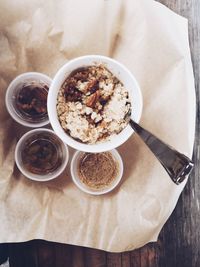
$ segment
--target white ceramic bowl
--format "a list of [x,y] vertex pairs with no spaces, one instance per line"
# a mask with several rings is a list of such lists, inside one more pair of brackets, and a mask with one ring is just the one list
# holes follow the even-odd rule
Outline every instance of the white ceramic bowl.
[[49,91],[47,103],[47,107],[48,111],[49,119],[53,129],[58,136],[67,144],[72,147],[78,150],[88,152],[94,152],[94,153],[112,150],[117,147],[124,143],[133,133],[132,129],[129,125],[122,131],[114,137],[109,141],[96,144],[86,144],[79,142],[74,139],[63,130],[58,119],[56,108],[58,92],[61,87],[63,83],[71,72],[76,69],[80,67],[90,66],[96,64],[103,63],[124,85],[127,90],[128,90],[131,101],[132,107],[132,112],[131,117],[137,122],[139,122],[141,116],[142,110],[142,97],[140,89],[138,84],[136,80],[130,71],[123,65],[117,61],[107,57],[103,56],[93,55],[89,55],[73,59],[63,66],[57,73],[53,79]]
[[[51,130],[42,128],[38,128],[30,131],[26,133],[21,137],[16,146],[15,153],[15,161],[19,170],[29,179],[42,182],[51,180],[55,178],[61,174],[63,172],[67,165],[69,157],[69,153],[68,148],[56,134]],[[59,167],[50,173],[45,174],[41,174],[41,175],[33,173],[28,170],[25,167],[22,160],[22,152],[24,145],[28,139],[40,133],[44,134],[49,136],[49,135],[56,139],[59,143],[59,147],[61,151],[62,155],[61,157],[62,161]]]
[[50,86],[52,79],[46,75],[41,73],[35,72],[28,72],[20,75],[15,78],[10,84],[7,89],[6,94],[5,101],[8,112],[15,121],[24,126],[36,128],[37,127],[42,127],[48,124],[49,122],[48,116],[40,121],[38,122],[31,122],[27,120],[22,116],[20,114],[17,109],[17,108],[14,103],[17,95],[19,91],[25,83],[28,83],[35,82],[47,84],[49,86]]
[[113,183],[106,187],[98,190],[92,189],[86,186],[79,178],[78,171],[78,167],[79,161],[84,152],[78,151],[75,152],[72,159],[71,164],[71,169],[70,167],[71,175],[72,179],[76,186],[81,190],[86,193],[94,195],[100,195],[105,194],[111,191],[115,188],[117,187],[121,180],[123,175],[123,163],[122,159],[120,155],[116,149],[112,149],[114,150],[109,151],[118,164],[119,170],[118,174]]

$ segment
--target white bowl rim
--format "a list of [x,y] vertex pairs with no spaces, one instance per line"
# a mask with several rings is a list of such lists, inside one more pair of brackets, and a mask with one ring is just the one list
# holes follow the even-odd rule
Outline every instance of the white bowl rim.
[[[38,129],[34,129],[27,132],[23,135],[21,137],[18,141],[16,146],[15,149],[15,161],[18,168],[23,175],[27,178],[34,181],[44,182],[52,180],[58,177],[65,169],[68,163],[69,159],[69,153],[68,146],[57,136],[53,130],[44,128],[36,128]],[[54,135],[55,136],[60,140],[61,144],[65,147],[66,153],[66,157],[63,161],[62,165],[61,166],[52,176],[52,174],[48,174],[45,176],[49,176],[50,177],[43,178],[39,178],[39,177],[44,176],[46,175],[42,175],[31,174],[24,169],[19,162],[18,155],[20,147],[26,139],[27,137],[32,135],[33,134],[39,132],[47,132]],[[37,177],[38,175],[38,178]]]
[[106,188],[101,190],[96,191],[91,189],[91,190],[85,186],[78,182],[76,181],[81,179],[75,176],[74,168],[76,168],[75,163],[79,154],[84,153],[86,152],[81,151],[76,151],[73,155],[71,162],[70,171],[72,180],[79,189],[84,192],[89,194],[98,196],[99,195],[103,195],[108,193],[112,191],[118,186],[122,179],[123,175],[124,168],[123,166],[123,162],[120,153],[116,150],[118,149],[113,149],[109,151],[115,159],[119,164],[119,173],[117,177],[115,182]]
[[6,91],[5,100],[7,110],[11,117],[18,123],[24,126],[32,128],[42,127],[48,125],[49,123],[49,118],[47,117],[44,121],[35,123],[29,122],[28,122],[25,120],[24,120],[18,116],[12,111],[9,97],[10,91],[12,88],[16,87],[19,82],[23,81],[23,79],[31,78],[31,76],[36,78],[40,78],[43,79],[48,80],[50,85],[51,85],[52,80],[48,75],[38,72],[27,72],[20,74],[13,79],[8,86]]
[[[138,97],[137,99],[139,104],[138,115],[136,119],[134,116],[134,112],[132,112],[132,118],[138,123],[140,119],[142,114],[143,103],[142,94],[138,82],[128,68],[121,63],[114,59],[105,56],[97,55],[88,55],[84,56],[78,57],[69,61],[60,68],[53,79],[50,87],[47,102],[47,108],[49,116],[50,123],[53,129],[60,138],[67,144],[77,150],[87,152],[95,153],[99,153],[111,150],[123,144],[134,132],[129,124],[122,132],[117,135],[118,137],[117,144],[112,141],[104,142],[96,144],[85,144],[77,141],[65,132],[60,124],[57,116],[57,112],[55,107],[57,102],[57,100],[54,101],[55,105],[53,103],[53,110],[52,105],[53,94],[58,92],[61,87],[56,84],[62,84],[66,78],[66,73],[70,66],[80,61],[89,60],[93,62],[98,61],[105,61],[105,63],[110,62],[118,66],[123,71],[128,74],[129,78],[133,81],[134,87]],[[84,62],[80,63],[80,64],[84,65]],[[56,116],[55,121],[53,118]],[[124,134],[126,130],[126,135]]]

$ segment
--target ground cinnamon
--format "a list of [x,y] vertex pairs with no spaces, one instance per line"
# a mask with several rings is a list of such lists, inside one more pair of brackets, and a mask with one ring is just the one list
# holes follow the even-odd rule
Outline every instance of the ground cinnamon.
[[81,158],[79,162],[78,169],[79,176],[81,181],[86,185],[91,188],[96,189],[100,189],[104,188],[108,186],[114,181],[118,174],[119,169],[118,164],[119,163],[115,160],[110,152],[106,152],[102,153],[84,153]]

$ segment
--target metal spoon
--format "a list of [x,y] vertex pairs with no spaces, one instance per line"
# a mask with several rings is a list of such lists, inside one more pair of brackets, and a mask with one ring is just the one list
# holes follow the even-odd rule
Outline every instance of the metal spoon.
[[192,170],[194,166],[194,162],[188,158],[188,157],[181,153],[180,153],[171,147],[166,144],[151,133],[143,128],[135,122],[132,120],[130,120],[129,123],[132,128],[140,137],[150,149],[165,169],[174,183],[178,185],[182,182],[188,177]]

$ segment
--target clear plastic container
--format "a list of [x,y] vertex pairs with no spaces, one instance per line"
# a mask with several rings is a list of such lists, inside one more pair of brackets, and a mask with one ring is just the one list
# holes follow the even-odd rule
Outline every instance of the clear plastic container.
[[42,127],[48,124],[49,120],[47,110],[47,101],[48,91],[52,81],[50,77],[41,73],[35,72],[28,72],[20,75],[15,78],[10,84],[7,89],[5,100],[7,109],[9,113],[14,120],[20,124],[24,126],[36,128],[38,127]]
[[69,156],[68,148],[56,134],[52,130],[40,128],[29,131],[21,137],[16,146],[15,153],[15,159],[18,169],[28,178],[32,180],[39,181],[46,181],[54,179],[62,173],[66,167],[68,162]]
[[93,195],[101,195],[107,193],[108,193],[118,186],[121,180],[123,175],[123,163],[122,159],[120,155],[116,149],[114,149],[108,152],[111,153],[111,154],[114,160],[116,161],[118,170],[117,174],[112,183],[102,188],[97,189],[93,188],[91,188],[83,183],[80,178],[78,169],[80,168],[78,166],[81,159],[81,158],[85,152],[77,151],[74,154],[71,163],[71,167],[70,172],[71,170],[71,176],[73,181],[78,188],[84,192]]

